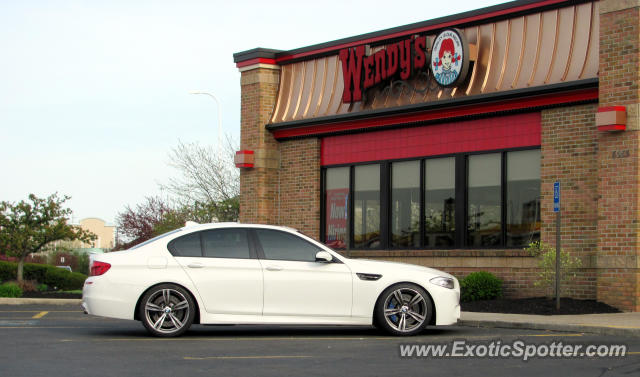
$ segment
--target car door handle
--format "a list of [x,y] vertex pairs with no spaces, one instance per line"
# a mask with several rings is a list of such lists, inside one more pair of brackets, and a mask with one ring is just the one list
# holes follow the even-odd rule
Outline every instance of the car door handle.
[[278,266],[268,266],[265,268],[269,271],[281,271],[282,269],[282,267]]
[[203,264],[199,263],[192,263],[187,265],[189,266],[187,267],[192,268],[203,268],[204,266]]

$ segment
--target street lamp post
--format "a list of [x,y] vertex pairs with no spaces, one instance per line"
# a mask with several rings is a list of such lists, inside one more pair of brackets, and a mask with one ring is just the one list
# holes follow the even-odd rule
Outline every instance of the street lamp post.
[[221,108],[220,103],[216,96],[209,92],[196,90],[195,90],[188,92],[191,94],[197,94],[206,95],[210,97],[216,102],[217,106],[218,128],[218,146],[221,147],[221,134],[222,130],[221,117]]

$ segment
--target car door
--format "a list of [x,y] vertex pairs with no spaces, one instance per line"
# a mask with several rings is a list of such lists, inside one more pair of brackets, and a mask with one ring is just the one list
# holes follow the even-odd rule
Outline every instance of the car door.
[[332,263],[314,261],[316,253],[322,249],[318,246],[292,233],[277,230],[256,228],[254,232],[257,240],[257,250],[263,268],[264,286],[264,302],[263,315],[268,316],[320,316],[324,317],[345,316],[351,316],[352,296],[352,275],[350,269],[343,263],[339,261]]
[[263,286],[262,267],[249,240],[247,228],[221,228],[193,233],[176,239],[168,245],[169,249],[189,276],[196,287],[203,301],[206,312],[216,314],[261,315],[263,302]]

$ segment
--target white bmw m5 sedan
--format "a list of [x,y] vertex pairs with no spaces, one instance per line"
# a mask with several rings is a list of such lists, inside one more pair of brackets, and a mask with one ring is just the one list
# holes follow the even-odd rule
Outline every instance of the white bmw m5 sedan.
[[92,260],[90,276],[83,287],[83,308],[87,314],[114,318],[139,320],[151,334],[165,337],[178,336],[186,332],[192,324],[253,324],[374,325],[396,335],[415,335],[429,325],[448,325],[456,323],[460,315],[460,287],[456,278],[442,271],[414,265],[346,258],[328,247],[290,228],[232,223],[194,224],[164,234],[127,250],[98,255]]

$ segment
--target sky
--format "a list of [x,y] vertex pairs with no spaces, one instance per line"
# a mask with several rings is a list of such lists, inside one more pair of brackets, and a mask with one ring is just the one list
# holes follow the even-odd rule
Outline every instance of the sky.
[[55,193],[72,197],[66,204],[73,210],[74,221],[95,216],[112,224],[126,205],[135,206],[149,196],[160,194],[159,185],[178,173],[168,165],[168,152],[181,141],[217,146],[218,115],[215,101],[207,96],[188,93],[194,90],[208,91],[220,100],[222,131],[239,141],[240,107],[240,75],[233,61],[233,53],[260,47],[288,50],[445,16],[498,4],[505,1],[468,0],[440,2],[407,0],[397,3],[369,0],[280,1],[106,0],[0,0],[0,201],[16,202],[27,198],[30,193],[43,197]]

